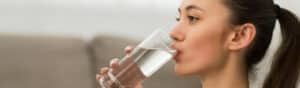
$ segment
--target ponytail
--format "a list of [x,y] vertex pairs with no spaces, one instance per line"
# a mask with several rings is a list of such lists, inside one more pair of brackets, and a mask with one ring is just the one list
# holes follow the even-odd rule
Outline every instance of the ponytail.
[[296,15],[295,15],[286,9],[282,8],[278,7],[280,6],[275,5],[276,7],[277,18],[278,18],[281,27],[282,37],[282,43],[275,55],[271,68],[270,72],[266,79],[264,83],[263,88],[297,88],[299,74],[300,72],[300,24],[299,20]]

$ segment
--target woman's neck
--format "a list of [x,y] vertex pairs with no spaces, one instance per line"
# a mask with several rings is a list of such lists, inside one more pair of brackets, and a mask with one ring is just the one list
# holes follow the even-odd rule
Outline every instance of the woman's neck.
[[231,55],[226,64],[221,68],[217,70],[211,72],[203,76],[202,74],[201,76],[202,84],[203,88],[249,88],[248,73],[246,69],[246,67],[242,60],[243,60],[242,58],[232,57],[236,55]]

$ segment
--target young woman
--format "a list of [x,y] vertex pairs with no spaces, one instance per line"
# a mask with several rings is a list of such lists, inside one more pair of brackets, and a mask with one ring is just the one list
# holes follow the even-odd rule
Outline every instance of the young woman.
[[[183,0],[179,10],[180,15],[178,19],[178,23],[171,34],[172,38],[176,41],[172,48],[179,50],[174,59],[176,61],[175,70],[177,74],[182,76],[193,75],[197,75],[201,80],[203,88],[249,88],[248,75],[254,65],[261,61],[270,43],[276,19],[279,20],[281,28],[283,41],[274,58],[271,70],[264,83],[262,88],[296,88],[298,80],[300,61],[300,23],[296,16],[286,9],[282,8],[275,4],[274,4],[272,0]],[[107,72],[107,68],[102,68],[101,73],[104,76]],[[117,60],[113,60],[112,68],[116,67]],[[127,48],[125,51],[129,53],[131,49]],[[136,88],[141,88],[138,84]],[[99,79],[99,74],[96,78]]]

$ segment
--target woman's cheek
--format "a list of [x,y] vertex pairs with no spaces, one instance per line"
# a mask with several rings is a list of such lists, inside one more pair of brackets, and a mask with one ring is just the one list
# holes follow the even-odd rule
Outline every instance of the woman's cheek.
[[187,38],[183,45],[184,47],[184,51],[182,54],[181,61],[177,63],[176,68],[177,71],[184,75],[189,75],[198,74],[205,71],[210,69],[216,65],[218,61],[218,46],[219,48],[218,40],[217,36],[211,33],[199,32],[192,32]]
[[187,42],[183,51],[180,56],[179,60],[176,65],[176,72],[179,72],[180,74],[187,75],[196,73],[200,70],[205,68],[206,65],[207,67],[209,62],[210,56],[210,52],[211,52],[206,45],[203,45],[203,47],[198,46],[196,47],[192,47],[193,45],[188,43]]
[[214,55],[210,54],[212,53],[212,49],[208,49],[210,48],[203,46],[205,47],[189,49],[185,52],[182,54],[182,58],[181,59],[176,65],[176,72],[178,72],[183,75],[192,75],[200,73],[208,69],[213,65],[214,59]]

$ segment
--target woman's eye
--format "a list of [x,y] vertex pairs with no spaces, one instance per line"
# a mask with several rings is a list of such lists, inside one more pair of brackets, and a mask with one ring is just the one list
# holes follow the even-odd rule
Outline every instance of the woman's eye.
[[[199,19],[199,18],[192,16],[187,16],[188,21],[191,23],[197,22]],[[182,19],[180,17],[176,17],[176,21],[180,21]]]
[[193,23],[198,21],[199,19],[199,18],[192,16],[188,16],[188,18],[189,22]]

